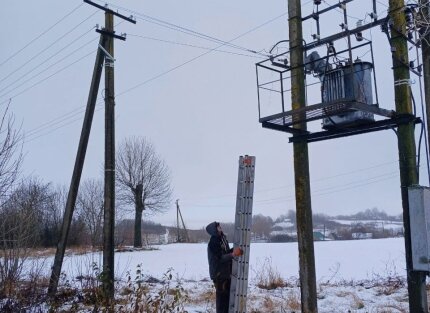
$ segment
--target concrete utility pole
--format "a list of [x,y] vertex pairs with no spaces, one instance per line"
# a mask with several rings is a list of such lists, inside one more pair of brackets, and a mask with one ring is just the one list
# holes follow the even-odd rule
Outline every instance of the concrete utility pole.
[[[428,312],[426,289],[426,273],[412,270],[411,230],[408,197],[408,187],[418,184],[418,180],[416,158],[416,148],[414,134],[414,121],[407,124],[399,125],[397,134],[398,138],[399,161],[404,225],[405,235],[405,245],[409,304],[410,312],[417,313]],[[409,84],[406,82],[410,79],[407,41],[404,35],[406,33],[405,24],[405,17],[403,9],[405,5],[404,0],[389,0],[389,13],[392,23],[390,26],[391,38],[391,45],[393,60],[393,69],[394,81],[401,83],[395,85],[395,98],[396,112],[399,114],[412,114],[412,105]]]
[[[422,40],[422,60],[423,66],[424,86],[425,94],[426,110],[427,132],[428,143],[430,148],[430,31],[425,27],[426,34],[424,36],[424,40]],[[426,21],[430,22],[430,7],[429,9],[430,4],[429,0],[420,0],[419,3],[424,16]]]
[[[60,238],[57,247],[48,289],[48,295],[51,297],[55,296],[57,289],[63,261],[68,236],[76,201],[83,167],[91,129],[100,82],[103,67],[104,57],[104,52],[99,48],[96,57],[86,110],[84,119],[74,167],[64,214]],[[105,44],[105,37],[101,34],[100,41],[100,45],[102,48]]]
[[[296,212],[299,254],[299,270],[301,294],[301,308],[303,313],[314,313],[318,312],[317,305],[316,280],[313,237],[313,229],[311,199],[309,167],[308,145],[305,141],[293,143],[294,157],[295,184],[296,202]],[[303,63],[303,42],[301,8],[301,0],[289,0],[288,5],[289,27],[289,36],[291,71],[291,89],[292,109],[297,110],[305,107],[305,76]],[[307,129],[306,122],[302,122],[293,127],[304,131]]]
[[[114,70],[114,38],[110,36],[106,40],[106,49],[109,56],[106,57],[105,66],[105,158],[105,169],[104,204],[104,215],[103,238],[103,287],[105,298],[108,302],[114,299],[114,236],[115,214],[115,123],[114,125],[115,117]],[[108,11],[105,14],[105,31],[114,35],[114,18],[112,13]]]

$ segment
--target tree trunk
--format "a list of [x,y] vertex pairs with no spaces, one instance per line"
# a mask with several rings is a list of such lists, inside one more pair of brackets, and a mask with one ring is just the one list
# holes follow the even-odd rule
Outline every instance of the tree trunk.
[[141,233],[142,215],[144,208],[142,196],[143,196],[143,186],[142,184],[138,184],[135,189],[135,219],[134,240],[134,247],[142,247],[142,237]]
[[134,246],[135,248],[142,247],[142,237],[141,232],[142,218],[142,214],[143,210],[140,210],[136,208],[135,215],[134,235]]

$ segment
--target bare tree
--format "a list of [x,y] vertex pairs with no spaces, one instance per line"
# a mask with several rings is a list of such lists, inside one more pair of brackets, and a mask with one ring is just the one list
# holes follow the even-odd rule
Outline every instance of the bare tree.
[[98,246],[101,244],[102,236],[103,212],[104,204],[104,193],[103,184],[101,181],[93,179],[86,179],[80,187],[76,205],[77,207],[78,214],[84,222],[89,233],[92,247]]
[[4,201],[8,193],[12,188],[18,176],[21,165],[22,165],[23,157],[22,151],[23,137],[21,133],[21,129],[15,127],[15,119],[13,114],[9,112],[10,101],[0,118],[0,200]]
[[119,194],[119,201],[127,205],[134,205],[135,211],[134,240],[134,247],[142,247],[141,227],[143,210],[149,213],[159,213],[165,211],[171,199],[170,174],[168,168],[164,162],[155,151],[154,146],[149,141],[142,137],[136,137],[125,140],[121,143],[117,152],[116,169],[116,177]]
[[273,221],[271,217],[262,215],[263,214],[259,214],[252,217],[252,231],[255,233],[256,237],[264,238],[268,238],[270,234],[273,225]]
[[34,229],[34,224],[32,221],[35,216],[34,212],[28,212],[21,210],[14,210],[9,207],[2,206],[0,209],[0,298],[9,297],[13,291],[14,287],[19,279],[21,278],[24,270],[24,265],[29,256],[28,250],[33,245],[34,241],[33,233]]

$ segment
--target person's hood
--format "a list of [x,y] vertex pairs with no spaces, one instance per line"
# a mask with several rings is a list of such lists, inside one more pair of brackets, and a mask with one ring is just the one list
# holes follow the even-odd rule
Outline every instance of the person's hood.
[[216,236],[218,235],[217,226],[218,223],[217,222],[214,222],[210,223],[210,224],[206,226],[206,230],[208,234],[212,236]]

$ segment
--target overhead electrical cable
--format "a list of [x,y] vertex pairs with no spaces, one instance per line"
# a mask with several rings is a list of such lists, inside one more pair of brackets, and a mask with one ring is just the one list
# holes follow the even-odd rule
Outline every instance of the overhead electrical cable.
[[92,27],[92,28],[70,42],[69,41],[66,45],[56,52],[48,57],[43,61],[36,66],[32,68],[32,69],[25,73],[8,85],[1,89],[0,88],[0,92],[2,92],[22,79],[43,65],[50,61],[56,56],[76,42],[86,35],[92,31],[95,27]]
[[[169,73],[174,71],[198,59],[223,46],[224,45],[220,45],[187,61],[172,68],[150,78],[138,84],[121,92],[116,95],[117,98],[134,90],[135,89],[147,84],[148,83],[164,76]],[[47,129],[48,125],[52,124],[56,125],[58,120],[60,119],[64,121],[75,116],[73,114],[76,109],[72,111],[60,116],[56,119],[51,120],[51,122],[45,123],[35,129],[31,130],[33,136],[38,132],[40,128]],[[280,17],[278,16],[265,22],[230,40],[231,42],[244,36],[266,25]],[[41,81],[33,85],[16,95],[10,98],[15,97],[27,91],[36,85],[42,82]],[[62,126],[57,127],[54,129],[59,129],[66,126],[72,124],[68,122]],[[85,112],[84,106],[81,106],[82,110],[79,112]],[[312,1],[308,1],[309,4]],[[42,80],[45,81],[46,79]],[[70,116],[71,117],[65,117]]]
[[[150,82],[166,75],[200,58],[209,54],[219,48],[223,47],[226,44],[221,44],[217,46],[208,51],[198,55],[197,56],[192,58],[187,61],[180,64],[163,72],[152,77],[142,82],[137,84],[132,87],[125,90],[117,95],[118,96],[122,95],[142,86],[145,85]],[[277,19],[281,16],[283,16],[287,13],[285,13],[281,15],[271,19],[235,37],[227,42],[228,43],[236,40],[272,22]]]
[[[29,87],[22,91],[9,98],[8,100],[1,102],[0,101],[0,105],[1,105],[14,98],[30,90],[34,87],[45,81],[50,78],[61,72],[65,69],[68,68],[89,55],[89,53],[82,58],[64,67],[57,71],[53,74],[48,77],[46,77],[39,81],[35,83]],[[115,26],[119,25],[124,22],[122,21],[118,23]],[[75,51],[79,50],[79,48],[76,50]],[[63,61],[64,57],[63,59],[60,61]],[[85,44],[86,45],[89,43]],[[82,45],[81,48],[83,47]],[[96,51],[98,50],[93,50]]]
[[[129,37],[135,37],[143,39],[151,40],[166,43],[172,44],[189,47],[201,49],[206,50],[212,50],[212,48],[208,47],[197,46],[195,45],[166,40],[157,38],[139,35],[127,33],[128,38]],[[215,50],[213,51],[218,52],[247,57],[254,58],[262,59],[263,57],[259,56],[240,53],[230,51],[222,50]]]
[[33,39],[17,51],[10,56],[5,60],[0,63],[0,67],[6,63],[17,55],[24,50],[29,46],[40,38],[47,33],[56,26],[62,22],[69,16],[75,12],[77,10],[84,4],[82,3],[81,3],[64,16],[62,17],[56,22],[47,29]]
[[[367,186],[373,184],[393,179],[394,178],[398,178],[398,175],[393,175],[388,177],[374,180],[367,180],[366,182],[358,184],[345,188],[341,186],[338,186],[334,189],[328,192],[324,192],[320,193],[316,192],[311,195],[314,197],[318,197],[322,196],[329,195],[340,192]],[[263,206],[273,205],[279,203],[283,203],[293,201],[295,201],[295,195],[291,195],[280,199],[276,198],[269,201],[271,199],[263,200],[254,200],[254,206],[262,207]],[[220,204],[215,204],[195,203],[191,203],[183,201],[187,203],[187,206],[198,207],[230,207],[232,203]]]
[[[360,173],[364,171],[373,170],[377,168],[385,167],[389,165],[398,164],[398,160],[394,161],[376,164],[372,166],[353,170],[345,172],[330,176],[323,177],[316,179],[311,180],[311,184],[312,184],[344,176],[350,175],[356,173]],[[196,200],[198,201],[203,200],[207,200],[225,198],[233,198],[237,196],[236,194],[226,194],[222,195],[207,197],[185,198],[184,201],[192,201]],[[270,188],[260,189],[256,189],[253,194],[258,194],[272,191],[285,189],[294,187],[294,183],[290,185],[284,185]]]
[[[98,39],[94,38],[89,41],[85,43],[71,52],[65,56],[41,71],[27,79],[20,84],[0,95],[0,99],[3,98],[9,94],[13,91],[24,85],[28,82],[39,76],[44,73],[48,70],[60,63],[85,47],[94,42]],[[55,74],[60,72],[61,71],[56,71]],[[17,96],[15,94],[12,98]],[[52,75],[47,78],[54,76]],[[45,80],[44,78],[43,81]]]
[[[337,190],[339,188],[343,188],[346,186],[354,186],[358,184],[364,183],[372,181],[380,178],[387,177],[391,178],[394,177],[398,177],[398,172],[389,172],[391,173],[386,173],[379,175],[378,175],[371,177],[367,177],[363,179],[358,180],[346,183],[342,183],[341,185],[330,186],[316,189],[313,192],[313,194],[317,194],[320,192],[324,192],[333,190]],[[289,198],[292,196],[283,196],[281,197],[266,199],[257,200],[258,203],[276,200],[280,200]]]
[[[45,136],[54,132],[59,129],[72,124],[78,121],[82,121],[82,119],[79,115],[79,117],[69,121],[66,123],[52,129],[49,129],[47,132],[39,134],[34,135],[34,134],[27,137],[27,135],[26,134],[25,139],[24,143],[28,143],[33,141],[41,137]],[[95,112],[99,111],[104,107],[98,107],[95,111]],[[79,114],[81,113],[83,112],[79,112]]]
[[45,81],[61,72],[75,64],[94,53],[97,50],[94,50],[87,54],[86,54],[78,59],[67,65],[58,70],[52,74],[35,83],[23,90],[12,96],[7,100],[0,102],[0,106],[1,105],[8,102],[9,100],[14,98],[24,93],[29,90]]
[[56,44],[81,25],[97,13],[98,13],[98,9],[97,11],[95,11],[90,15],[71,29],[64,34],[57,38],[50,44],[46,47],[34,55],[20,66],[13,71],[11,72],[0,80],[0,84],[2,82],[21,69],[26,65],[43,53],[49,49],[54,45]]
[[[121,10],[126,11],[134,15],[135,17],[147,22],[148,22],[170,29],[184,33],[190,35],[203,39],[211,41],[216,43],[225,46],[237,49],[251,53],[258,54],[265,57],[268,57],[268,55],[255,50],[244,47],[231,43],[231,41],[225,41],[220,39],[189,28],[178,25],[140,12],[123,7],[107,2],[108,5]],[[271,22],[284,16],[287,15],[287,11],[271,20]],[[97,1],[101,2],[106,3],[106,2],[99,0]],[[305,5],[312,1],[308,1]]]

